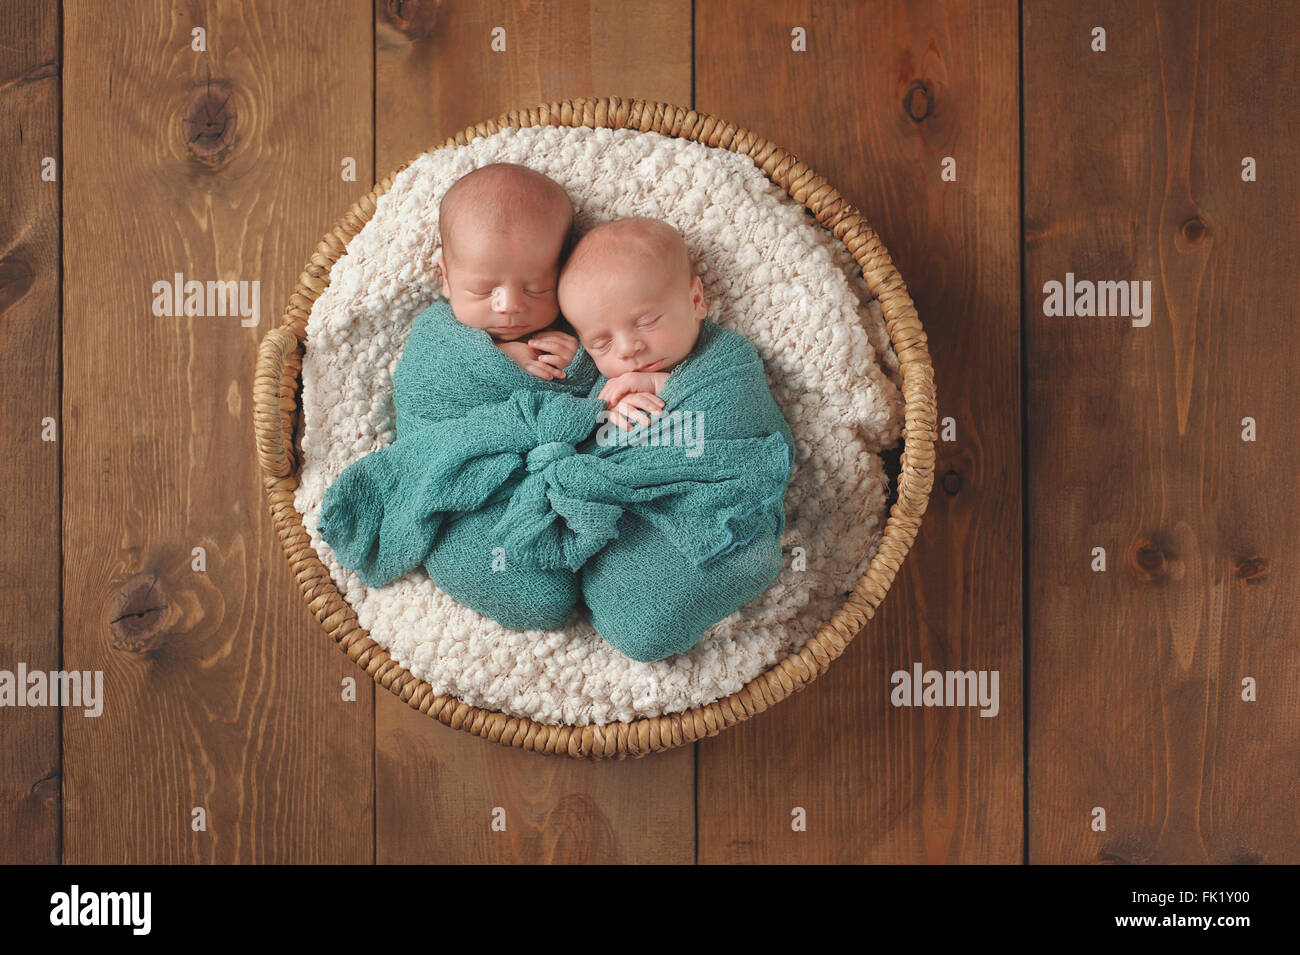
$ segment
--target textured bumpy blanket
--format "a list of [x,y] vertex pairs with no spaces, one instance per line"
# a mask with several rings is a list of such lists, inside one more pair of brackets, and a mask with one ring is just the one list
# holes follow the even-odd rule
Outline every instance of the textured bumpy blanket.
[[565,378],[546,381],[528,373],[497,347],[485,331],[460,324],[446,299],[437,299],[417,315],[393,376],[396,435],[394,442],[353,462],[324,493],[319,532],[346,567],[356,570],[368,586],[381,587],[425,562],[438,521],[426,521],[418,486],[423,458],[429,453],[430,427],[437,422],[455,420],[477,407],[530,393],[586,395],[599,373],[581,345],[565,371]]
[[[486,400],[456,417],[418,417],[427,401],[402,392],[430,387],[420,363],[448,363],[436,350],[404,351],[394,385],[399,425],[394,444],[355,462],[327,492],[322,507],[322,535],[345,563],[380,585],[424,562],[435,583],[466,604],[512,628],[550,628],[562,624],[576,601],[578,572],[598,633],[633,659],[655,659],[687,649],[711,626],[756,596],[781,570],[779,538],[784,526],[784,496],[794,459],[794,437],[767,387],[761,358],[747,338],[705,319],[696,348],[670,375],[660,394],[666,407],[651,423],[624,431],[604,419],[605,402],[595,396],[607,380],[599,375],[584,398],[557,387],[518,389],[503,400]],[[652,578],[628,578],[629,567],[654,569]]]

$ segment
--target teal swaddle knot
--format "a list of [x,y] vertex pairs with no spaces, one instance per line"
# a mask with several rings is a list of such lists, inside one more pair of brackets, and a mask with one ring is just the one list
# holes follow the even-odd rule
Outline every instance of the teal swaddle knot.
[[527,453],[525,461],[526,468],[531,474],[542,470],[554,462],[577,453],[573,445],[560,441],[551,441],[537,447]]

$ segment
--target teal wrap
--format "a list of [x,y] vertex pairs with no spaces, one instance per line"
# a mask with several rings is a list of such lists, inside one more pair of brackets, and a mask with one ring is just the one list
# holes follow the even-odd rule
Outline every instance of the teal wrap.
[[[460,515],[435,514],[419,509],[419,473],[430,441],[437,438],[428,429],[436,423],[453,421],[479,406],[531,391],[557,395],[581,395],[589,392],[599,373],[586,351],[581,346],[565,370],[566,378],[545,382],[520,367],[495,345],[487,332],[460,324],[446,299],[437,299],[417,314],[393,376],[397,434],[391,445],[366,455],[345,469],[324,495],[318,531],[345,567],[355,570],[368,586],[380,587],[421,565],[438,564],[434,539],[447,518]],[[443,537],[455,544],[472,529],[474,521],[449,521]],[[472,597],[450,584],[446,591],[458,599]],[[457,555],[464,548],[452,546]]]
[[794,457],[793,435],[768,389],[761,358],[747,338],[705,319],[697,345],[660,390],[665,407],[652,423],[625,431],[604,420],[604,402],[595,397],[607,380],[599,375],[583,398],[556,388],[519,389],[500,401],[498,390],[457,417],[412,424],[417,413],[402,392],[408,383],[426,381],[405,351],[394,382],[399,414],[398,438],[389,447],[358,460],[328,491],[322,509],[322,534],[346,564],[381,585],[423,561],[434,582],[456,599],[509,627],[552,629],[565,623],[581,591],[597,632],[625,655],[646,662],[689,649],[708,628],[760,594],[780,571],[785,493]]

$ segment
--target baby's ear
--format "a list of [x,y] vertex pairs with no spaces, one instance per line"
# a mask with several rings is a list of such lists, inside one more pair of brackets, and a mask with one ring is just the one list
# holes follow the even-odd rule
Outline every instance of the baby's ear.
[[707,317],[709,310],[709,303],[704,294],[702,279],[699,275],[694,275],[692,282],[691,295],[696,317],[700,319]]
[[432,263],[430,273],[435,283],[440,287],[441,293],[445,296],[449,296],[449,288],[443,267],[443,251],[440,246],[432,257]]

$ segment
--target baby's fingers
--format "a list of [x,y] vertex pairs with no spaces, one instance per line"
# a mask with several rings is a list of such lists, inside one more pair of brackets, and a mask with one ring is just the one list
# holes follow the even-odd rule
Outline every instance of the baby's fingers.
[[561,356],[543,353],[538,356],[538,360],[554,366],[560,369],[564,368],[567,363]]
[[613,379],[603,386],[597,397],[605,401],[610,405],[616,405],[628,390],[626,387],[616,384]]
[[524,367],[535,376],[549,381],[558,376],[563,377],[564,373],[544,364],[538,360],[533,360],[526,363]]
[[574,337],[562,332],[552,330],[537,333],[531,336],[530,341],[535,342],[544,342],[556,346],[564,346],[568,344],[577,345],[577,341]]
[[634,404],[632,400],[628,399],[618,405],[617,412],[627,421],[634,421],[640,424],[649,426],[650,420],[648,416]]
[[638,392],[630,395],[625,399],[624,404],[644,409],[653,414],[658,414],[663,410],[664,404],[663,400],[656,395],[646,392]]

